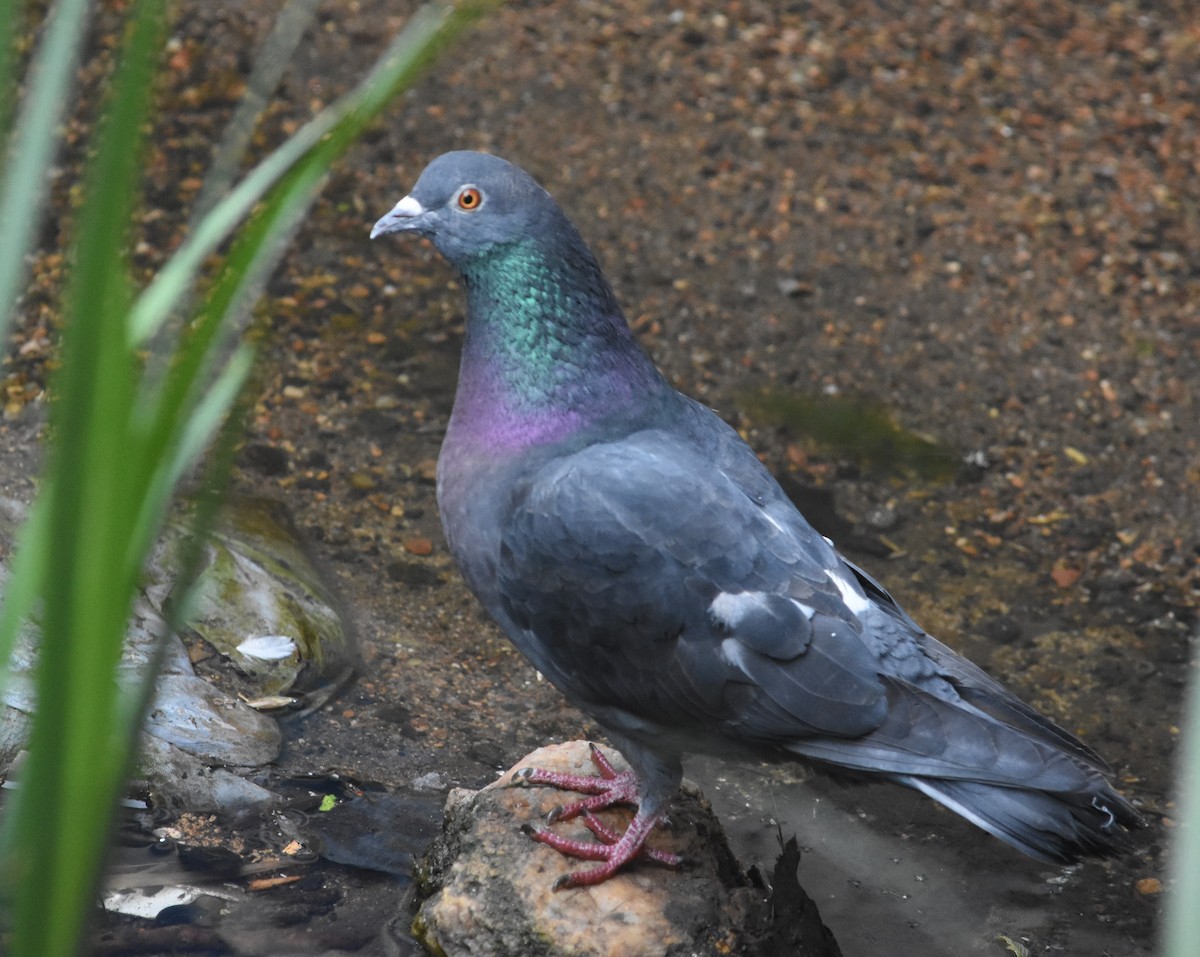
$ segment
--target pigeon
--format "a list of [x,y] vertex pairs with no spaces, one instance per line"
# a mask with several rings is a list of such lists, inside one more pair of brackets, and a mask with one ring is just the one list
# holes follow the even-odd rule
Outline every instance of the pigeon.
[[[466,295],[466,325],[458,385],[437,468],[437,496],[447,543],[468,587],[533,667],[602,727],[631,770],[621,772],[593,745],[594,775],[527,770],[525,780],[587,795],[557,811],[550,822],[580,816],[597,840],[571,840],[539,825],[532,837],[568,855],[597,863],[560,879],[558,887],[598,884],[638,858],[678,866],[678,857],[646,845],[682,781],[681,757],[697,751],[740,759],[795,760],[846,776],[889,781],[920,791],[1024,853],[1051,863],[1119,852],[1141,816],[1108,782],[1109,768],[1098,754],[919,627],[875,579],[844,557],[807,522],[741,436],[714,412],[674,389],[638,345],[591,249],[552,197],[527,172],[492,154],[455,150],[432,160],[406,196],[375,224],[370,236],[409,232],[428,238],[460,276]],[[637,808],[622,834],[602,823],[594,812],[620,802]]]

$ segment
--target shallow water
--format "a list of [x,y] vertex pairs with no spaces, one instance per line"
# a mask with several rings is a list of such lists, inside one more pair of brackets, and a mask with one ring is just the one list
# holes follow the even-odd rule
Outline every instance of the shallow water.
[[802,781],[792,768],[747,768],[703,758],[688,762],[688,774],[702,786],[725,825],[732,847],[743,863],[772,861],[779,848],[779,837],[796,833],[803,849],[799,878],[848,957],[891,954],[949,957],[1002,953],[1001,934],[1027,945],[1031,954],[1054,953],[1135,957],[1153,952],[1144,927],[1140,928],[1141,940],[1127,929],[1115,928],[1103,908],[1115,889],[1125,896],[1104,864],[1091,863],[1062,868],[1029,859],[918,794],[890,785],[843,785],[818,776]]

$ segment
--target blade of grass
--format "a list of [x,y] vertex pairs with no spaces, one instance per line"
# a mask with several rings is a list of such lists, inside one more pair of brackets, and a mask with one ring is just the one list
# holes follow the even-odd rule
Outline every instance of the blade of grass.
[[71,954],[78,948],[106,842],[110,813],[128,761],[129,736],[116,722],[116,683],[96,676],[112,676],[119,658],[137,578],[112,573],[121,567],[125,527],[137,506],[134,494],[122,481],[119,450],[125,447],[125,427],[135,394],[136,357],[126,348],[121,326],[133,295],[123,256],[140,173],[139,154],[158,54],[165,38],[166,20],[162,0],[135,0],[97,138],[98,148],[89,168],[64,302],[65,323],[51,421],[54,442],[50,453],[49,540],[54,558],[54,574],[44,576],[45,605],[37,675],[38,707],[12,816],[18,884],[14,892],[12,954],[46,957]]
[[[3,177],[0,187],[0,236],[4,237],[5,252],[0,258],[0,341],[6,341],[13,306],[23,284],[27,266],[27,257],[42,220],[48,172],[52,167],[64,105],[69,101],[69,91],[91,7],[87,0],[59,0],[53,7],[30,69],[31,79],[19,117],[11,133],[11,141],[0,146],[0,161]],[[11,30],[17,23],[18,13],[16,0],[4,0],[3,25]],[[0,39],[9,59],[6,70],[11,72],[13,33],[5,32]],[[16,83],[6,82],[5,91],[16,90]],[[8,82],[13,77],[0,71],[0,78]]]
[[[259,49],[244,92],[214,151],[211,163],[189,217],[188,231],[192,232],[202,222],[221,195],[229,191],[244,160],[251,138],[271,94],[277,86],[300,41],[312,22],[320,0],[288,0]],[[165,322],[158,335],[151,367],[168,360],[175,335],[167,332]],[[173,308],[173,314],[181,314],[188,308],[191,292],[190,285]]]
[[316,195],[316,183],[288,177],[239,232],[222,271],[201,307],[199,316],[188,330],[166,377],[143,390],[138,412],[138,453],[130,468],[140,469],[138,483],[143,487],[142,506],[130,533],[130,553],[133,560],[150,548],[170,501],[173,489],[205,443],[199,437],[212,434],[218,423],[214,415],[202,424],[192,421],[206,405],[211,408],[212,394],[219,384],[208,384],[213,375],[224,376],[230,368],[215,374],[219,359],[237,326],[236,317],[260,293],[261,288]]
[[[130,537],[130,556],[140,568],[139,559],[152,544],[170,505],[171,494],[193,463],[201,456],[223,424],[234,401],[248,380],[253,367],[255,353],[251,347],[243,345],[237,349],[216,380],[182,422],[169,456],[164,457],[148,485],[142,508],[135,520]],[[139,543],[145,547],[134,555]]]
[[[253,360],[252,350],[244,346],[231,361],[225,380],[231,388],[238,381],[237,391],[224,408],[224,420],[212,449],[205,462],[187,529],[177,560],[174,579],[162,610],[164,635],[177,632],[185,626],[190,618],[208,538],[223,500],[223,493],[244,431],[246,418],[252,405],[246,387]],[[161,657],[166,644],[160,640],[153,665],[142,677],[136,696],[119,702],[123,709],[122,718],[130,727],[141,727],[154,696]],[[233,371],[240,366],[245,374]]]

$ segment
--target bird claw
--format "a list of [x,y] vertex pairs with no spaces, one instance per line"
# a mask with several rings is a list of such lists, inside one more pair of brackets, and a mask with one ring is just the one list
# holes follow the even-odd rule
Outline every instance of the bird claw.
[[530,779],[536,769],[529,767],[523,767],[514,772],[511,777],[509,782],[509,786],[514,787],[529,787],[534,783]]
[[526,824],[520,829],[532,839],[568,856],[600,862],[597,867],[564,875],[553,884],[554,890],[598,884],[614,874],[630,861],[642,857],[668,867],[678,868],[683,859],[674,854],[645,847],[646,836],[656,828],[665,826],[665,813],[642,814],[640,809],[623,834],[605,824],[593,813],[618,804],[640,805],[639,780],[633,771],[618,772],[597,745],[590,744],[590,757],[598,772],[594,775],[579,775],[526,767],[515,773],[512,780],[523,785],[543,785],[585,793],[587,797],[552,809],[545,818],[549,825],[581,816],[582,822],[595,837],[595,841],[577,840],[561,836],[541,826]]
[[576,886],[573,880],[574,874],[563,874],[552,883],[552,891],[556,892]]

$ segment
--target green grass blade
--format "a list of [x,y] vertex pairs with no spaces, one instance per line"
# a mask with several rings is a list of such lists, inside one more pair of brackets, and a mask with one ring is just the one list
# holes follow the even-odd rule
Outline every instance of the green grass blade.
[[[192,605],[205,556],[205,545],[223,500],[223,494],[245,427],[246,417],[252,404],[244,387],[246,378],[232,371],[227,376],[232,386],[234,380],[241,378],[240,390],[226,413],[217,438],[205,462],[188,524],[188,531],[178,555],[173,584],[162,609],[167,633],[177,632],[185,626],[190,616]],[[140,725],[153,699],[158,666],[144,674],[137,697],[122,700],[123,718],[131,726]],[[253,358],[248,347],[230,363],[230,369],[243,368],[247,377],[251,369]]]
[[161,0],[137,0],[98,134],[99,145],[89,167],[65,297],[61,369],[55,380],[47,523],[55,573],[44,575],[45,602],[37,681],[39,703],[11,817],[16,875],[11,952],[15,957],[63,957],[76,952],[95,889],[115,796],[128,766],[130,730],[116,725],[118,686],[111,680],[119,656],[137,579],[119,575],[126,525],[137,507],[136,494],[123,481],[120,450],[126,447],[125,427],[135,394],[136,357],[124,346],[123,322],[132,294],[123,256],[140,173],[139,151],[158,54],[166,34]]
[[[248,380],[253,367],[255,353],[251,347],[242,344],[224,367],[221,374],[189,416],[180,436],[175,468],[197,460],[225,421],[236,399]],[[177,470],[174,474],[176,484],[183,474]]]
[[289,176],[239,232],[222,271],[206,297],[196,321],[186,330],[173,362],[162,379],[147,385],[139,402],[138,425],[141,470],[136,481],[145,489],[141,509],[130,536],[131,555],[146,553],[169,505],[173,488],[203,445],[195,440],[198,433],[211,435],[217,419],[208,413],[208,420],[198,431],[191,420],[203,408],[213,409],[211,378],[228,374],[230,368],[215,372],[227,342],[239,324],[238,318],[256,296],[315,196],[315,183],[301,182],[299,188],[283,189],[294,180]]
[[[90,11],[88,0],[60,0],[53,7],[30,71],[31,81],[10,141],[0,145],[9,147],[7,154],[0,148],[3,177],[0,187],[0,236],[4,236],[4,255],[0,256],[0,341],[6,341],[12,310],[26,275],[26,259],[41,223],[47,186],[47,171],[52,167],[64,105],[69,101],[69,91]],[[16,25],[19,13],[15,0],[4,0],[3,24],[10,29]],[[13,33],[7,32],[0,37],[8,58],[7,72],[11,72]],[[3,96],[16,89],[16,83],[6,83]],[[13,79],[0,71],[0,79]]]
[[235,399],[248,380],[253,367],[254,350],[244,345],[238,348],[217,379],[184,419],[172,424],[179,426],[166,453],[155,462],[156,467],[146,483],[141,508],[131,524],[128,562],[140,565],[140,559],[153,543],[169,508],[173,492],[187,471],[208,446],[226,419]]

